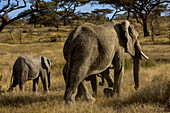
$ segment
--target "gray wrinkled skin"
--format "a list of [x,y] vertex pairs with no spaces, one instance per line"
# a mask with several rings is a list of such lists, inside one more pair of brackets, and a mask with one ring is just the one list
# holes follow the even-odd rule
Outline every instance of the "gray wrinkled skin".
[[113,66],[115,71],[114,72],[114,78],[113,93],[117,93],[120,98],[120,91],[121,81],[124,71],[124,53],[127,52],[131,55],[135,62],[134,63],[135,66],[134,71],[136,75],[134,75],[135,81],[135,88],[137,89],[139,86],[139,79],[138,81],[140,67],[141,49],[139,43],[137,39],[139,34],[137,32],[131,24],[126,20],[125,22],[119,23],[112,21],[102,25],[98,25],[90,24],[91,23],[84,24],[78,27],[73,31],[70,34],[68,38],[65,43],[63,51],[64,53],[64,57],[67,63],[68,63],[68,67],[66,81],[66,89],[64,98],[66,102],[66,104],[71,104],[75,101],[75,97],[78,86],[82,88],[82,92],[86,100],[90,102],[95,102],[95,99],[91,96],[86,87],[83,80],[89,76],[95,74],[104,72],[108,70],[110,66]]
[[[10,87],[9,87],[8,91],[12,91],[14,87],[19,84],[20,90],[24,91],[24,86],[25,82],[29,80],[33,80],[33,91],[35,92],[37,91],[37,87],[39,79],[40,76],[43,84],[44,90],[44,91],[48,91],[48,89],[50,86],[50,78],[51,68],[50,70],[51,65],[50,60],[48,58],[41,56],[20,56],[15,62],[13,67],[13,71],[11,79]],[[12,81],[13,78],[13,83]]]
[[[93,92],[93,96],[96,97],[97,97],[98,93],[97,88],[98,90],[97,86],[98,88],[97,84],[98,84],[97,80],[97,76],[99,76],[100,77],[102,81],[98,83],[101,85],[99,86],[103,86],[104,84],[104,80],[106,80],[108,84],[108,87],[113,87],[113,83],[114,85],[113,80],[114,82],[112,75],[109,75],[110,73],[108,68],[107,70],[99,74],[96,74],[88,76],[85,80],[86,81],[90,81],[91,83],[92,90]],[[66,83],[66,78],[67,74],[66,76],[67,72],[68,65],[67,62],[64,66],[63,71],[63,76]],[[79,85],[76,97],[76,99],[78,99],[82,96],[82,92],[80,87]]]

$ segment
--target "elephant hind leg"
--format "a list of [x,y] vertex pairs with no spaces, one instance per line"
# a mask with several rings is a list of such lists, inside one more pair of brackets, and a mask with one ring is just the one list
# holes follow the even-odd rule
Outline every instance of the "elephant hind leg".
[[18,85],[18,83],[12,83],[12,84],[7,91],[9,92],[14,90],[12,89]]
[[[9,89],[7,90],[8,92],[13,91],[13,88],[16,87],[18,85],[18,79],[17,76],[11,75],[15,77],[13,78],[13,83],[10,85]],[[12,79],[11,79],[12,80]],[[12,81],[11,82],[12,82]]]
[[20,91],[24,92],[24,83],[26,82],[21,82],[23,83],[19,83],[19,85]]
[[[84,81],[83,81],[79,84],[78,89],[76,97],[76,101],[77,100],[83,95],[86,101],[87,100],[89,102],[95,103],[93,102],[95,102],[95,98],[92,97],[87,88],[85,85]],[[97,92],[97,91],[96,90],[96,92]],[[96,93],[96,95],[97,95],[97,94]]]
[[20,71],[22,72],[17,75],[19,75],[18,80],[20,91],[24,92],[24,85],[25,83],[28,79],[28,71],[25,71],[24,69]]
[[78,85],[81,91],[82,91],[82,95],[84,96],[87,101],[91,102],[95,102],[95,100],[88,91],[87,87],[85,85],[83,79],[84,81],[84,79],[83,75],[85,74],[80,73],[82,74],[78,74],[71,72],[71,76],[68,78],[70,78],[68,83],[67,84],[67,85],[64,98],[66,102],[67,105],[72,104],[74,101],[75,103],[75,97],[77,93]]
[[73,73],[72,72],[70,78],[69,76],[69,81],[67,81],[66,85],[66,89],[64,97],[65,100],[67,105],[72,104],[74,101],[75,103],[75,97],[77,93],[78,85],[79,87],[80,80],[77,74]]
[[95,102],[95,98],[93,98],[91,94],[89,92],[83,80],[80,84],[80,87],[84,97],[88,102],[94,103]]

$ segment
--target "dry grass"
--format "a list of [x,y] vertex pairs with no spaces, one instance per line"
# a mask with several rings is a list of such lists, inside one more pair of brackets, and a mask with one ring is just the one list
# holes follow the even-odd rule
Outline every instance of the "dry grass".
[[[148,113],[153,112],[163,112],[170,111],[167,105],[168,93],[170,85],[170,45],[168,45],[164,39],[157,44],[150,42],[150,39],[146,38],[141,38],[140,41],[142,43],[142,47],[145,53],[150,57],[150,61],[143,60],[141,70],[140,83],[140,87],[138,91],[134,91],[134,84],[131,65],[128,69],[125,70],[125,74],[123,78],[122,89],[122,102],[115,97],[111,98],[106,98],[103,93],[103,88],[108,86],[100,87],[99,85],[99,94],[94,104],[87,103],[82,99],[72,106],[69,107],[65,105],[63,97],[65,88],[65,84],[62,75],[62,68],[65,61],[63,57],[62,50],[64,43],[65,38],[69,33],[70,29],[63,27],[60,31],[54,32],[56,30],[52,28],[38,28],[34,29],[36,35],[37,31],[44,31],[41,35],[35,36],[30,40],[26,37],[23,38],[23,42],[26,44],[18,44],[18,39],[11,40],[7,40],[3,38],[7,43],[0,43],[0,75],[4,76],[0,82],[3,90],[7,90],[9,86],[12,70],[13,64],[18,57],[25,54],[33,56],[34,55],[42,55],[48,57],[52,61],[51,89],[48,94],[44,94],[41,81],[39,84],[39,89],[36,94],[32,93],[32,81],[26,82],[25,87],[26,92],[24,93],[19,92],[18,85],[11,94],[6,92],[0,99],[0,113],[14,113],[18,112],[20,113],[24,112],[37,113],[59,113],[64,112],[69,113],[78,112],[76,113],[85,112],[95,113],[99,112],[106,113],[123,112],[133,113],[144,112]],[[37,38],[42,38],[42,35],[45,41],[46,39],[44,33],[48,33],[48,30],[51,35],[64,35],[61,42],[56,42],[52,43],[44,41],[44,43],[40,43]],[[161,40],[160,37],[156,37],[156,40]],[[0,36],[4,35],[5,33],[4,31]],[[130,55],[126,55],[128,60]],[[7,44],[9,43],[16,43],[14,44]],[[89,87],[89,88],[91,92],[91,88]]]

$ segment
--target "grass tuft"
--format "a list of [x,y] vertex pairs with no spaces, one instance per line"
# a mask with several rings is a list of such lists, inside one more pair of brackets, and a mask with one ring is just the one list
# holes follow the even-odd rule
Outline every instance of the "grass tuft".
[[146,61],[141,63],[142,67],[148,68],[151,67],[155,66],[155,62],[154,61],[149,59],[150,60],[146,60]]

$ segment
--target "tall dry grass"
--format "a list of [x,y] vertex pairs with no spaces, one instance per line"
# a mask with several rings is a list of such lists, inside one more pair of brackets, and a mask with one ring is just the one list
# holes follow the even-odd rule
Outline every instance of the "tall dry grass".
[[[156,44],[151,42],[148,38],[140,38],[141,45],[145,53],[150,57],[150,61],[144,60],[142,62],[141,72],[140,79],[140,87],[138,91],[134,91],[134,84],[132,72],[133,72],[132,65],[132,61],[130,60],[130,56],[126,54],[126,68],[125,73],[123,77],[122,88],[122,101],[118,100],[116,96],[112,98],[106,98],[103,93],[103,89],[108,86],[106,84],[104,87],[98,86],[98,96],[95,103],[93,104],[88,103],[82,99],[70,107],[66,106],[63,97],[65,88],[65,84],[62,75],[62,69],[65,62],[62,51],[64,43],[65,37],[62,37],[62,41],[51,43],[44,37],[44,33],[48,33],[48,32],[52,35],[56,35],[60,34],[66,36],[69,34],[70,28],[63,28],[63,30],[56,32],[50,32],[56,30],[47,30],[52,28],[36,28],[32,39],[23,36],[23,40],[24,44],[18,44],[18,40],[16,38],[13,40],[7,40],[8,43],[0,43],[0,75],[4,76],[0,82],[0,86],[2,86],[2,90],[7,90],[9,87],[12,70],[12,67],[15,61],[19,56],[27,54],[32,56],[36,55],[40,55],[48,57],[52,61],[52,66],[51,85],[50,92],[44,94],[42,84],[40,80],[38,87],[39,87],[37,94],[32,92],[32,81],[26,82],[25,87],[25,93],[20,93],[18,85],[11,94],[7,92],[0,97],[0,113],[23,113],[27,112],[32,113],[59,113],[63,112],[70,113],[76,112],[77,113],[83,112],[88,113],[95,113],[99,112],[106,113],[114,113],[119,112],[126,113],[147,112],[145,113],[165,112],[170,111],[167,104],[168,102],[168,98],[170,93],[168,88],[170,87],[170,45],[166,44],[165,45],[166,41],[163,37],[161,45],[160,41]],[[44,42],[39,42],[37,38],[43,38]],[[42,34],[36,35],[37,31],[43,31]],[[86,83],[89,87],[90,92],[92,93],[92,91],[89,83]],[[156,37],[156,40],[161,40],[161,37]],[[4,31],[0,36],[5,33]]]

